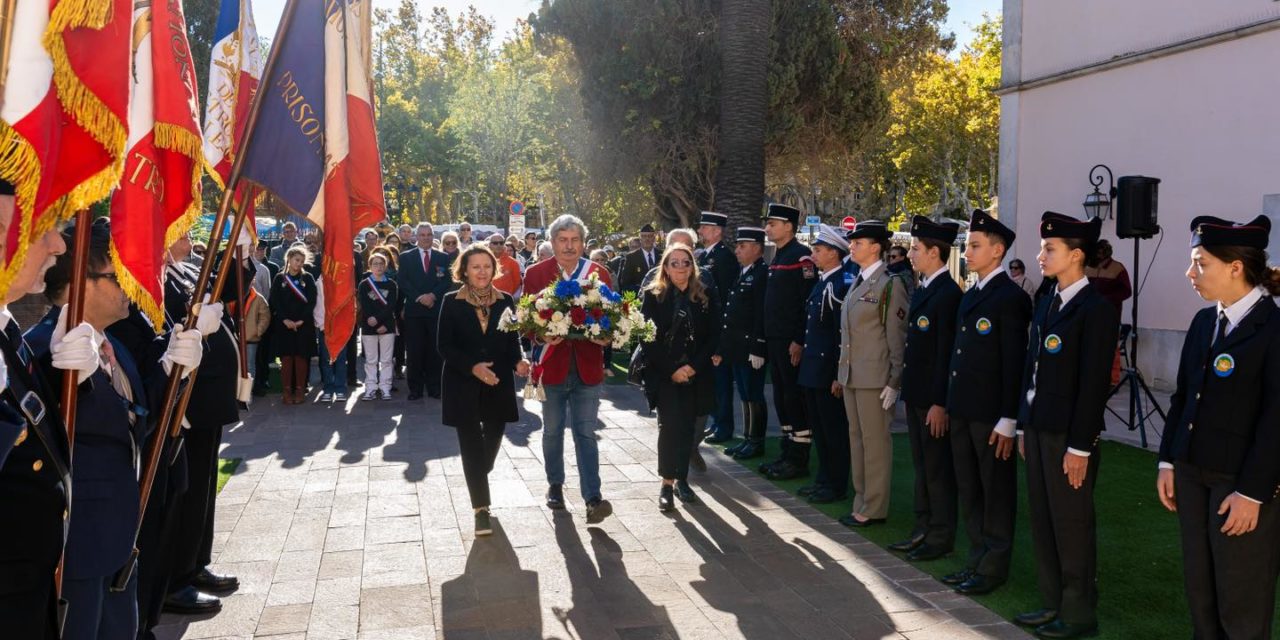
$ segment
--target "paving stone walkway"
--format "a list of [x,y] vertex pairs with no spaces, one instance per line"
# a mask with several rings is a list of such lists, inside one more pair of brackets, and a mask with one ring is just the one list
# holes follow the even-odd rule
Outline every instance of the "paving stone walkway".
[[705,446],[710,470],[691,479],[702,501],[665,516],[656,510],[656,421],[639,413],[641,394],[627,386],[608,386],[602,404],[599,443],[604,490],[616,513],[600,526],[586,526],[573,463],[572,438],[566,438],[568,512],[552,512],[541,503],[545,488],[537,402],[526,401],[521,423],[511,425],[491,478],[496,535],[476,540],[454,432],[439,424],[440,403],[370,402],[282,407],[275,396],[256,404],[244,423],[227,431],[222,457],[244,460],[218,499],[214,568],[238,575],[242,585],[215,617],[165,616],[159,638],[294,639],[562,638],[586,640],[684,638],[834,639],[841,638],[1025,638],[1022,631],[966,597],[955,595],[938,582]]

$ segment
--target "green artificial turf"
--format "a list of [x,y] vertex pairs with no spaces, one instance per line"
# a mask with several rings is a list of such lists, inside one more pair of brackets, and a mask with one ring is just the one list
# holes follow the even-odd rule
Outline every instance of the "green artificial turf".
[[[1101,471],[1096,488],[1100,637],[1121,639],[1192,637],[1190,617],[1183,590],[1181,552],[1176,517],[1161,506],[1154,490],[1156,462],[1155,453],[1104,440],[1101,444]],[[1026,498],[1025,468],[1019,459],[1019,498],[1013,560],[1009,582],[991,594],[974,599],[1007,619],[1023,612],[1040,608]],[[915,521],[912,506],[914,475],[907,434],[894,434],[894,462],[888,523],[857,531],[867,539],[883,547],[908,537]],[[937,578],[963,568],[968,541],[961,522],[956,542],[956,552],[944,559],[915,565]],[[777,459],[778,438],[768,438],[766,456],[742,462],[754,471],[762,461]],[[835,518],[848,514],[850,501],[813,507]],[[810,481],[806,479],[772,482],[791,494]],[[811,456],[811,469],[816,469],[816,456]]]
[[218,475],[216,488],[217,492],[221,491],[241,462],[239,458],[231,459],[219,459],[218,464]]

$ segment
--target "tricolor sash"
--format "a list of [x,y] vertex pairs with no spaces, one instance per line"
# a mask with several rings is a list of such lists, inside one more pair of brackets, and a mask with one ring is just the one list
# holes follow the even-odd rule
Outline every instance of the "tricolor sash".
[[293,276],[286,274],[285,277],[285,281],[296,297],[303,303],[308,303],[309,300],[298,284],[294,280]]
[[371,286],[373,292],[383,305],[388,305],[388,302],[386,298],[380,290],[377,283],[370,275],[367,280]]

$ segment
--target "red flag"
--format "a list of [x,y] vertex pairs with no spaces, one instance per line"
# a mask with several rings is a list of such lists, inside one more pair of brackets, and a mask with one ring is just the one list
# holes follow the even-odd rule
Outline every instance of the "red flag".
[[0,178],[15,185],[15,213],[6,230],[4,268],[0,275],[0,296],[4,293],[23,260],[30,242],[70,216],[107,196],[120,178],[125,144],[129,84],[130,0],[17,0],[13,17],[12,38],[0,118]]
[[112,255],[120,285],[128,297],[150,318],[157,331],[164,330],[163,295],[164,253],[177,237],[188,230],[200,211],[200,180],[203,168],[201,135],[198,120],[196,80],[186,34],[186,23],[179,0],[157,0],[136,5],[133,10],[131,95],[127,152],[124,174],[111,203]]

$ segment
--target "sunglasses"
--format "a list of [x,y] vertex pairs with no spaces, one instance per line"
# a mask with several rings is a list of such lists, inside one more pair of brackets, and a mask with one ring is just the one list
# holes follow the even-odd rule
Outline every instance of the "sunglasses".
[[667,262],[666,266],[670,268],[688,268],[692,266],[692,261],[688,260],[673,260]]
[[85,274],[88,278],[93,280],[106,279],[118,285],[119,285],[119,278],[117,272],[103,272],[99,273],[92,272]]
[[457,244],[457,241],[451,240],[447,240],[443,242],[444,245],[448,245],[452,246]]

